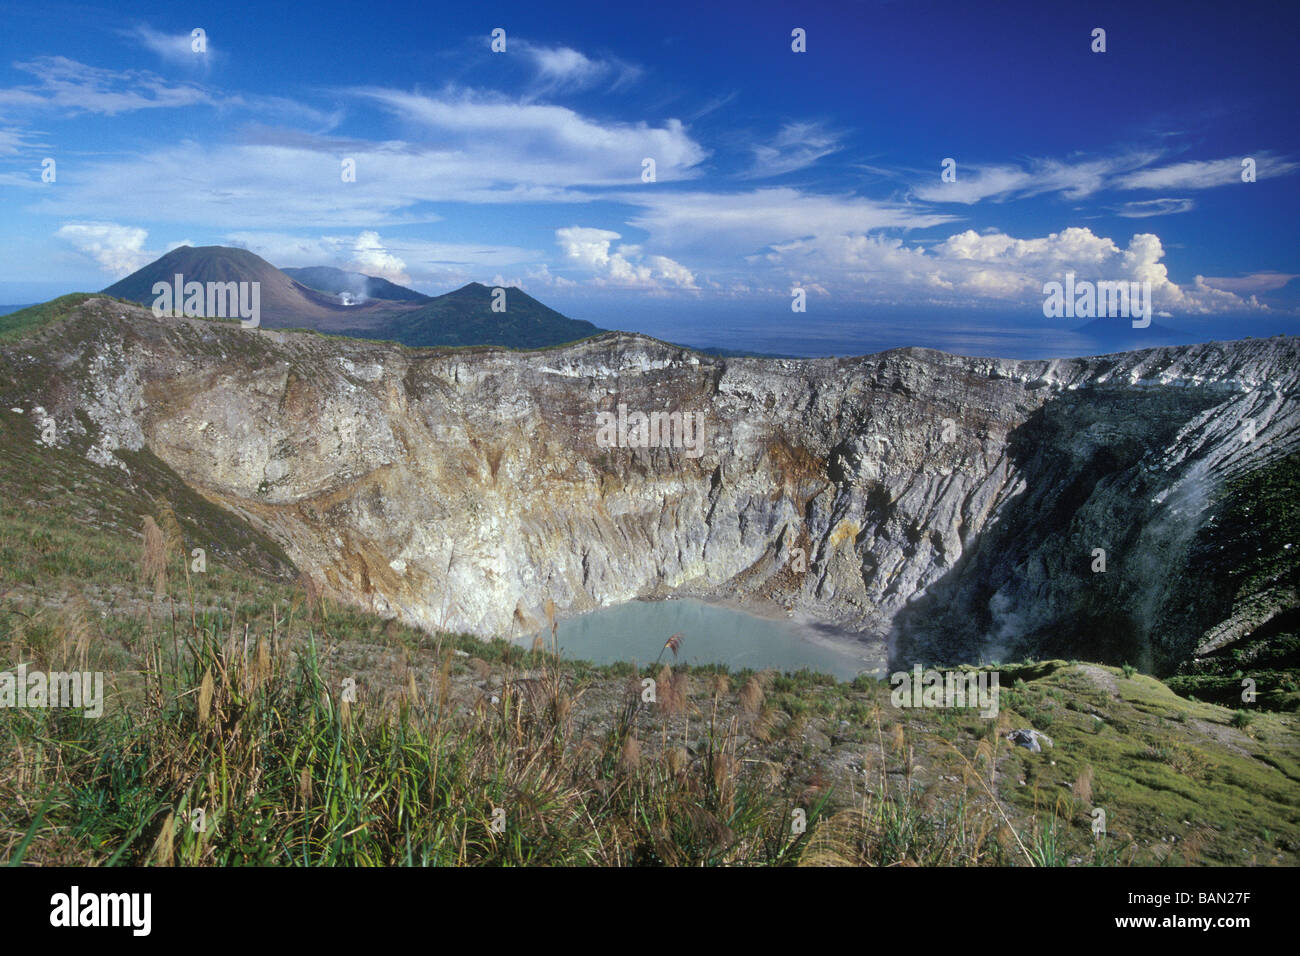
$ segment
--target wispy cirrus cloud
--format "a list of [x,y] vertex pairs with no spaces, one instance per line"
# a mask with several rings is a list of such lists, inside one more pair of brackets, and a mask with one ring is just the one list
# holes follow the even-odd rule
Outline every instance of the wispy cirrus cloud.
[[[1202,189],[1242,182],[1242,157],[1214,160],[1195,160],[1155,167],[1164,154],[1158,151],[1137,151],[1110,157],[1071,162],[1053,159],[1033,159],[1022,165],[963,165],[958,158],[955,182],[942,182],[938,164],[926,180],[912,187],[911,196],[925,202],[972,204],[987,200],[997,203],[1055,193],[1071,200],[1082,200],[1104,191]],[[1294,172],[1300,164],[1264,151],[1256,156],[1256,178],[1278,177]],[[1126,214],[1133,218],[1187,211],[1190,200],[1152,200],[1153,205],[1128,204]],[[1163,209],[1153,203],[1165,203]]]
[[634,82],[643,74],[642,68],[613,57],[590,57],[568,46],[546,46],[523,40],[514,40],[514,48],[522,52],[535,69],[536,85],[535,94],[541,92],[572,92],[590,88],[599,83],[606,84],[608,89],[617,90]]
[[[225,94],[197,82],[173,83],[149,71],[132,69],[120,70],[93,67],[64,57],[52,56],[15,63],[14,68],[34,76],[36,83],[0,88],[0,105],[14,112],[41,112],[62,117],[86,114],[112,116],[148,109],[179,109],[201,104],[225,111],[246,111],[262,122],[275,120],[306,125],[323,132],[339,126],[343,115],[340,110],[322,110],[295,99],[279,95]],[[0,156],[18,145],[32,145],[21,130],[10,127],[0,130]]]
[[[154,219],[231,228],[299,226],[373,228],[394,223],[438,220],[428,204],[441,202],[484,203],[590,202],[602,187],[624,187],[640,182],[643,158],[654,158],[660,183],[693,178],[708,153],[677,119],[659,123],[598,121],[567,107],[531,103],[476,91],[451,91],[435,96],[375,88],[349,91],[368,103],[378,103],[402,124],[407,140],[376,140],[257,126],[244,128],[239,142],[184,142],[118,158],[87,161],[79,178],[40,198],[30,210],[70,219],[128,219],[146,207]],[[352,159],[357,171],[355,182],[341,182],[340,163]],[[330,124],[335,118],[300,113],[299,118]],[[252,102],[231,97],[221,107],[234,108]]]
[[958,217],[905,203],[812,192],[792,187],[769,187],[733,192],[664,191],[620,192],[616,197],[638,209],[628,220],[630,225],[648,231],[657,247],[716,257],[740,257],[754,253],[774,243],[821,235],[857,233],[889,229],[923,229],[956,221]]
[[1204,189],[1242,183],[1243,159],[1254,158],[1256,179],[1274,178],[1290,174],[1300,168],[1300,164],[1269,152],[1262,152],[1249,157],[1231,157],[1222,159],[1187,161],[1155,168],[1135,171],[1118,179],[1116,188],[1136,190],[1141,189],[1159,190],[1168,189]]
[[1275,272],[1259,272],[1247,276],[1237,277],[1201,277],[1202,282],[1209,287],[1240,295],[1249,295],[1281,289],[1292,280],[1300,277],[1300,275]]
[[741,174],[742,178],[750,179],[774,177],[805,168],[840,149],[841,134],[831,130],[821,123],[804,121],[785,124],[774,138],[767,142],[752,146],[754,157],[751,167]]
[[14,127],[0,127],[0,156],[13,155],[29,150],[45,148],[45,144],[37,139],[32,131]]
[[67,113],[91,113],[111,116],[143,109],[171,108],[203,104],[215,105],[217,101],[208,91],[192,84],[173,84],[146,70],[115,70],[93,67],[62,56],[44,56],[13,64],[14,68],[34,76],[36,83],[0,89],[0,106],[13,111],[55,109]]
[[[217,54],[205,30],[202,36],[202,44],[197,44],[191,30],[180,34],[171,34],[158,31],[145,24],[139,24],[130,29],[119,31],[125,36],[136,41],[163,60],[173,65],[192,67],[199,66],[206,67]],[[197,45],[202,49],[196,50]]]
[[1158,199],[1127,202],[1115,210],[1116,215],[1126,218],[1147,218],[1156,216],[1173,215],[1192,211],[1196,206],[1195,201],[1187,198],[1163,198]]
[[1070,200],[1083,199],[1103,189],[1117,175],[1139,168],[1156,160],[1159,154],[1154,152],[1137,152],[1114,157],[1071,162],[1053,159],[1034,159],[1023,165],[965,165],[957,157],[956,182],[941,182],[940,165],[936,165],[931,179],[913,187],[912,196],[926,202],[971,204],[987,200],[999,202],[1059,192]]
[[500,95],[474,91],[449,89],[440,95],[430,96],[390,89],[362,88],[352,92],[379,104],[398,117],[422,130],[429,141],[481,165],[475,178],[506,183],[522,183],[566,189],[579,186],[624,184],[639,181],[644,157],[654,158],[660,182],[693,177],[710,152],[693,139],[680,119],[668,119],[658,126],[643,122],[599,122],[564,106],[523,102]]

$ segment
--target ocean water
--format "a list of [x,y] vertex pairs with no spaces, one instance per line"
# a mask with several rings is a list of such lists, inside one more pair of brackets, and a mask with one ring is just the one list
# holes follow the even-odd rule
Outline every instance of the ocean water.
[[1300,333],[1300,314],[1295,310],[1273,314],[1156,317],[1150,330],[1136,330],[1123,320],[1115,320],[1115,327],[1104,331],[1092,327],[1092,320],[1046,319],[1039,309],[929,309],[898,307],[822,307],[804,314],[701,303],[690,309],[667,309],[632,300],[618,308],[601,303],[574,302],[559,311],[594,322],[598,327],[640,332],[671,342],[699,348],[715,347],[800,357],[859,356],[901,347],[924,347],[961,355],[1022,359],[1038,359],[1093,355],[1151,347]]
[[[684,637],[675,662],[696,665],[715,663],[733,668],[772,669],[789,673],[806,668],[849,681],[861,672],[874,673],[879,669],[867,646],[848,638],[833,640],[818,637],[794,622],[768,619],[690,599],[675,599],[664,601],[634,601],[591,612],[560,622],[558,634],[561,656],[604,664],[627,661],[643,666],[654,662],[669,637],[680,632]],[[522,646],[531,646],[534,634],[517,639]],[[672,651],[664,652],[664,661],[674,663]]]

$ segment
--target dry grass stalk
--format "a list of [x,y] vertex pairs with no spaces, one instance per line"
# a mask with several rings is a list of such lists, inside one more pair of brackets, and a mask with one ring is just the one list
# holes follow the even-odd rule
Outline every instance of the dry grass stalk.
[[665,717],[671,717],[680,713],[684,710],[687,702],[686,674],[674,674],[670,666],[666,664],[661,667],[656,682],[656,700],[661,714]]
[[311,803],[313,792],[311,771],[309,766],[304,766],[300,774],[297,791],[300,802],[300,806],[306,807]]
[[200,685],[198,701],[198,716],[200,726],[206,726],[210,718],[214,693],[214,683],[211,668],[205,671]]
[[168,550],[166,536],[152,516],[143,516],[143,540],[139,568],[142,579],[147,583],[152,583],[156,597],[165,592],[167,583]]
[[633,773],[640,767],[641,757],[641,750],[640,743],[634,735],[629,734],[622,747],[619,759],[619,769],[625,773]]

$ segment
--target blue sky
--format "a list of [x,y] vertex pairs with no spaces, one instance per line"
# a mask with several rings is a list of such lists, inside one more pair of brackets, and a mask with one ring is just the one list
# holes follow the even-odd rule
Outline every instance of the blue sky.
[[[1042,283],[1064,277],[1151,282],[1160,323],[1179,329],[1267,335],[1300,327],[1296,16],[1286,5],[1114,4],[835,3],[831,4],[485,4],[74,4],[0,4],[0,302],[25,302],[106,285],[180,244],[245,246],[279,266],[337,264],[438,294],[470,281],[515,284],[576,318],[711,344],[755,347],[755,342],[864,342],[992,348],[1000,331],[1041,337],[1063,327],[1042,315]],[[807,289],[808,313],[791,313],[791,288]],[[806,30],[806,53],[791,50],[793,28]],[[505,29],[505,52],[490,50],[492,29]],[[955,159],[956,182],[941,180],[943,159]],[[1106,52],[1092,52],[1095,27],[1105,29]],[[1241,181],[1245,158],[1254,160],[1256,182]],[[355,161],[356,182],[343,182],[342,162]],[[655,160],[655,182],[642,181],[644,159]],[[45,159],[54,159],[54,182],[41,180]],[[193,29],[203,29],[206,50],[194,51]]]

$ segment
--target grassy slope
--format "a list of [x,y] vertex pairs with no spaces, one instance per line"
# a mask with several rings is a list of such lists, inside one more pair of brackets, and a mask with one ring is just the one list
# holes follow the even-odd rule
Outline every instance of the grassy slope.
[[31,306],[0,317],[0,342],[15,341],[28,332],[48,325],[63,317],[76,306],[95,296],[88,293],[72,293],[41,304]]
[[[293,582],[293,569],[276,546],[195,495],[151,455],[129,456],[130,472],[87,464],[80,447],[51,449],[37,442],[38,424],[0,407],[0,671],[24,660],[39,668],[106,670],[111,700],[102,720],[58,710],[0,711],[0,858],[31,863],[743,863],[1295,863],[1300,861],[1300,717],[1191,702],[1152,678],[1111,668],[1056,662],[1002,667],[1002,715],[994,722],[963,711],[893,709],[887,684],[868,679],[842,685],[816,675],[722,674],[714,669],[659,671],[660,703],[628,710],[641,685],[628,668],[551,663],[502,642],[420,632],[349,609],[323,606]],[[168,581],[160,598],[138,572],[144,514],[170,533]],[[1039,755],[1009,748],[1001,734],[1024,725],[1046,731],[1057,746]],[[193,546],[207,547],[207,570],[187,575],[185,558]],[[204,808],[209,828],[200,834],[183,824],[194,807]],[[1094,841],[1090,823],[1096,806],[1106,811],[1107,836]],[[358,702],[344,707],[340,692],[345,677],[357,681]],[[507,809],[506,833],[491,830],[491,809]],[[793,808],[806,811],[807,833],[790,832]],[[58,319],[52,308],[24,328]]]
[[[167,599],[157,600],[135,570],[141,546],[131,520],[144,512],[169,526],[165,501],[132,495],[116,474],[38,446],[6,418],[0,517],[0,668],[24,659],[39,667],[107,670],[113,694],[106,717],[93,721],[65,711],[0,711],[0,856],[32,862],[689,864],[826,862],[1006,864],[1297,862],[1300,858],[1298,718],[1262,713],[1240,728],[1227,708],[1180,699],[1152,677],[1063,662],[1003,667],[1002,716],[994,723],[969,712],[893,709],[883,681],[842,684],[814,675],[722,675],[712,669],[658,673],[661,701],[623,721],[630,669],[558,664],[501,642],[425,634],[356,611],[318,606],[295,584],[259,572],[248,551],[216,553],[204,574],[184,575],[184,550],[217,519],[174,505],[182,540],[173,543]],[[1027,724],[1050,733],[1057,746],[1041,755],[1011,749],[999,735]],[[194,807],[203,807],[210,829],[198,834],[182,823]],[[1092,807],[1107,811],[1108,836],[1092,840]],[[808,832],[791,834],[788,821],[795,806],[808,815]],[[535,679],[541,696],[508,692],[515,678]],[[343,678],[357,680],[359,703],[342,706]],[[506,835],[491,830],[491,809],[508,808]]]

